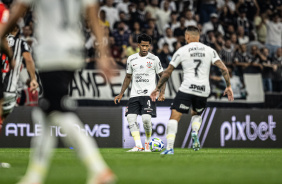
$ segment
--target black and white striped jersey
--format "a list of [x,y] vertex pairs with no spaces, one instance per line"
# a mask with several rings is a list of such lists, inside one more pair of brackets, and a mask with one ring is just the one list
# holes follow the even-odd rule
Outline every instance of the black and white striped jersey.
[[27,43],[23,40],[19,38],[12,36],[14,35],[9,35],[7,38],[9,46],[12,48],[14,55],[13,53],[13,57],[15,60],[15,67],[14,69],[10,69],[8,62],[4,63],[3,64],[3,70],[2,68],[3,76],[4,92],[10,92],[12,93],[17,91],[17,85],[20,73],[22,67],[23,55],[24,52],[30,52],[30,49]]

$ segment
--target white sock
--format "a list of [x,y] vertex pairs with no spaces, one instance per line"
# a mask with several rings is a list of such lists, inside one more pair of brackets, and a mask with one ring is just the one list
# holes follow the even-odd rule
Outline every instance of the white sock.
[[202,117],[199,115],[196,115],[192,116],[192,131],[198,133],[200,127],[202,122]]
[[174,148],[174,144],[177,131],[178,126],[178,122],[176,120],[172,119],[170,119],[167,125],[167,136],[166,134],[167,140],[167,150],[172,149]]
[[130,131],[132,136],[133,136],[135,143],[135,144],[138,148],[142,148],[143,147],[142,144],[140,136],[139,126],[137,122],[137,114],[128,114],[127,117],[128,122]]
[[145,141],[145,143],[149,143],[151,139],[152,129],[151,115],[147,114],[143,114],[142,117],[143,124],[146,136]]
[[[32,112],[32,122],[35,124],[39,123],[41,126],[41,135],[36,137],[33,137],[31,141],[31,148],[30,158],[25,177],[30,181],[28,182],[34,182],[39,183],[43,182],[46,176],[49,166],[50,159],[52,155],[53,151],[53,149],[56,145],[57,144],[57,140],[56,136],[51,136],[50,133],[50,127],[47,122],[45,114],[39,108],[35,108]],[[29,180],[32,179],[32,181]]]
[[85,135],[85,133],[79,132],[76,126],[75,125],[82,127],[83,125],[79,118],[78,118],[76,114],[70,112],[66,113],[56,112],[54,112],[50,114],[50,118],[52,121],[52,123],[56,125],[61,127],[61,129],[67,136],[62,139],[63,141],[69,145],[73,146],[78,155],[83,162],[86,166],[90,175],[95,174],[101,173],[103,171],[108,167],[104,161],[98,150],[96,143],[93,138]]

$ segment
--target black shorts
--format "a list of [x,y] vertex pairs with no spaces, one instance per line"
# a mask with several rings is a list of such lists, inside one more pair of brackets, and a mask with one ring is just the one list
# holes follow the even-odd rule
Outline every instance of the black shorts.
[[138,97],[134,97],[129,99],[126,109],[126,113],[125,116],[127,116],[129,114],[135,114],[140,115],[145,114],[149,114],[153,117],[156,117],[156,102],[152,102],[151,98],[148,96],[142,96]]
[[76,102],[72,100],[68,97],[69,86],[72,81],[74,77],[74,72],[72,71],[54,71],[52,72],[43,72],[39,73],[43,88],[43,96],[44,98],[39,100],[39,105],[42,109],[44,112],[49,113],[53,111],[58,111],[65,112],[72,111],[76,109]]
[[192,107],[193,111],[197,112],[198,116],[199,115],[203,112],[206,107],[207,99],[207,97],[202,97],[190,94],[184,93],[180,91],[178,91],[171,107],[171,109],[174,109],[181,113],[188,113],[191,106],[192,104]]

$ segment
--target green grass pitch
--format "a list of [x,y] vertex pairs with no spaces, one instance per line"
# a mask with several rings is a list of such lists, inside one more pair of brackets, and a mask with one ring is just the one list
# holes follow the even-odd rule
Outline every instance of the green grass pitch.
[[[135,153],[125,153],[126,149],[99,149],[106,161],[119,178],[118,183],[140,184],[173,183],[189,183],[193,184],[197,183],[202,184],[209,183],[224,184],[253,183],[257,184],[262,183],[282,183],[282,149],[208,149],[206,148],[196,152],[191,149],[175,149],[175,155],[170,155],[162,157],[157,153],[147,153],[143,152]],[[83,184],[86,180],[86,170],[74,154],[74,150],[68,149],[56,149],[47,179],[46,184]],[[11,184],[16,183],[25,172],[28,161],[29,153],[29,149],[0,149],[0,162],[9,162],[12,166],[10,169],[0,168],[0,184]]]

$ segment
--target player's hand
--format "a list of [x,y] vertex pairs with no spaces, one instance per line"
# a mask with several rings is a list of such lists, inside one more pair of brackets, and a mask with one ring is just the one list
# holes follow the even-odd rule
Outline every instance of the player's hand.
[[121,99],[122,99],[123,95],[120,94],[114,98],[114,103],[117,104],[117,100],[119,104]]
[[164,101],[165,99],[165,95],[161,93],[158,98],[158,101]]
[[150,96],[151,100],[154,102],[155,102],[157,97],[158,97],[159,93],[159,90],[155,89],[154,92],[153,90]]
[[38,87],[39,86],[37,81],[35,80],[37,79],[32,79],[30,82],[30,89],[33,95],[34,94],[35,94]]
[[231,87],[230,85],[230,87],[226,87],[225,91],[224,92],[223,96],[227,95],[229,101],[233,101],[234,100],[233,91]]

